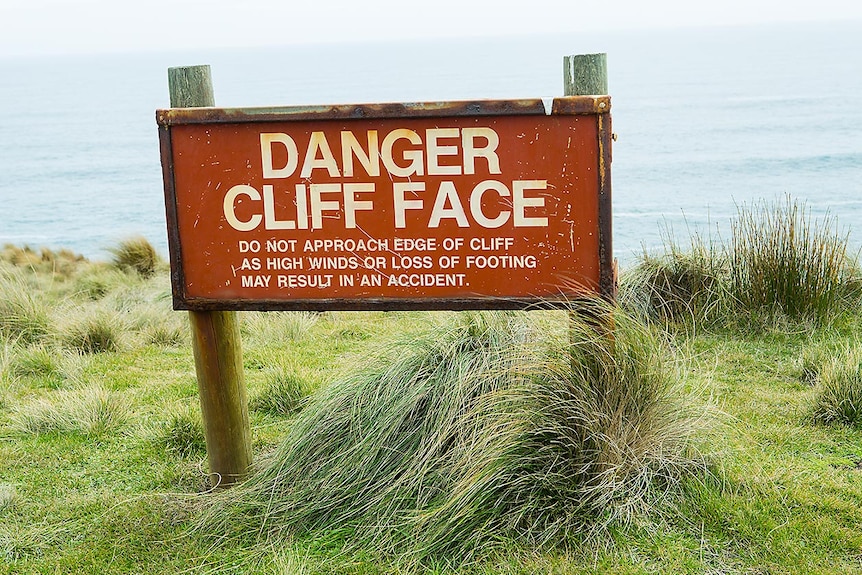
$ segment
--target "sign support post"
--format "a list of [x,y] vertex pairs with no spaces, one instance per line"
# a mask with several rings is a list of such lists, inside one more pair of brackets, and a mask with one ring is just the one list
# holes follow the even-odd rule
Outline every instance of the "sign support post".
[[[241,339],[238,319],[236,311],[189,311],[193,348],[206,442],[211,485],[219,488],[232,486],[246,477],[251,460],[251,439],[246,392],[243,374]],[[210,69],[209,65],[203,66],[169,68],[168,73],[171,106],[176,108],[211,107],[215,105]]]
[[[564,96],[608,95],[608,91],[607,53],[591,54],[565,56],[563,70]],[[603,283],[611,281],[612,285],[603,285],[603,295],[613,302],[616,298],[616,284],[617,278],[616,261],[612,259],[612,253],[601,253],[600,258],[604,261],[613,260],[613,268],[610,274],[602,279]],[[599,191],[599,204],[607,213],[611,213],[610,182],[609,170],[602,170]],[[613,342],[614,319],[612,314],[605,315],[600,309],[593,319],[599,332],[607,335]],[[610,140],[600,138],[599,147],[600,161],[602,165],[609,166],[611,162]],[[600,115],[598,119],[600,124],[599,133],[612,137],[610,126],[601,126],[602,121],[610,122],[610,117],[604,118]],[[599,249],[603,250],[611,250],[610,238],[611,234],[607,233],[608,242],[603,242]],[[570,312],[570,324],[576,320],[577,312]]]

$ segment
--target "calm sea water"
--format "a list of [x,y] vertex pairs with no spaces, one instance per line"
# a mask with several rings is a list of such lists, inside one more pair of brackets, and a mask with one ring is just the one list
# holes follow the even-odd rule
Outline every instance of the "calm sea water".
[[131,235],[142,234],[167,253],[155,109],[168,106],[166,67],[211,63],[218,106],[240,106],[450,100],[485,98],[552,97],[562,94],[562,55],[607,51],[616,140],[612,170],[614,202],[614,248],[624,265],[644,248],[659,247],[663,230],[670,228],[682,239],[693,229],[729,235],[729,220],[741,204],[790,196],[804,200],[815,217],[831,214],[856,248],[862,245],[862,22],[739,28],[660,31],[383,44],[311,46],[195,53],[0,59],[0,243],[69,248],[94,258],[107,258],[106,248]]

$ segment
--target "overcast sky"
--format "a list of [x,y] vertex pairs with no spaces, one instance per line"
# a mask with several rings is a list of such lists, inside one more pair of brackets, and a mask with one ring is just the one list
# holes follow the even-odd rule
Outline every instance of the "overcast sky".
[[855,0],[607,0],[603,2],[576,0],[419,0],[145,0],[0,0],[0,55],[60,53],[152,51],[195,48],[274,45],[346,41],[388,41],[408,38],[451,37],[549,33],[642,28],[747,24],[767,22],[862,19],[862,2]]

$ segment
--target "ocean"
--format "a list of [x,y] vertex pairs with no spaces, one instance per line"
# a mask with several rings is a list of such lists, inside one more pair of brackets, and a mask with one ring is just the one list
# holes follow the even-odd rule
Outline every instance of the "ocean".
[[166,256],[168,252],[155,109],[168,107],[167,67],[211,64],[217,105],[227,107],[548,97],[562,95],[562,57],[568,54],[607,52],[615,143],[612,162],[614,251],[624,267],[641,252],[661,248],[663,235],[671,233],[684,244],[691,233],[729,237],[730,221],[740,206],[792,197],[805,203],[813,218],[833,217],[836,232],[848,233],[854,250],[862,246],[862,21],[721,28],[682,29],[383,43],[311,45],[198,52],[15,58],[0,58],[0,243],[67,248],[96,259],[109,258],[107,249],[129,236],[144,235]]

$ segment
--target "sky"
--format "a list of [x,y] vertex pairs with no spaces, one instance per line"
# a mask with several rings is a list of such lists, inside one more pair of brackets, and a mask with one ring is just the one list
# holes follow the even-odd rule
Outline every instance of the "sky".
[[591,1],[577,0],[419,0],[117,0],[1,0],[0,5],[0,56],[69,53],[112,53],[349,42],[511,35],[654,28],[723,25],[743,25],[771,22],[862,19],[862,3],[857,0],[622,0]]

